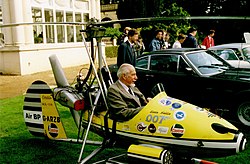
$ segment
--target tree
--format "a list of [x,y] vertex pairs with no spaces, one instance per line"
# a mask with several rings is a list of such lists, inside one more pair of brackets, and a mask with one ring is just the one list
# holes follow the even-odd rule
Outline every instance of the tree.
[[[181,7],[180,7],[175,3],[169,3],[168,1],[164,0],[125,0],[120,2],[118,8],[117,15],[119,19],[144,18],[149,17],[159,17],[182,16],[190,16],[187,11],[186,11]],[[141,35],[144,41],[144,44],[147,46],[154,36],[154,31],[157,29],[161,29],[166,30],[171,33],[170,34],[170,40],[172,43],[176,39],[178,34],[181,32],[186,31],[190,26],[190,24],[188,20],[172,20],[174,21],[169,21],[157,22],[153,21],[149,22],[133,22],[123,23],[122,26],[122,30],[125,26],[129,26],[135,28],[140,28],[141,30]]]
[[[175,0],[178,5],[182,7],[189,12],[191,16],[246,16],[250,17],[250,12],[248,11],[250,8],[250,0],[191,0],[193,1],[185,0]],[[215,29],[216,31],[215,40],[216,44],[220,44],[234,42],[243,42],[243,32],[249,32],[250,21],[248,20],[197,20],[190,23],[197,25],[199,30],[198,32],[203,34],[210,29]]]
[[[121,0],[119,6],[117,13],[119,19],[138,18],[152,17],[173,16],[187,16],[187,14],[191,16],[250,16],[250,12],[248,11],[250,8],[250,1],[248,0],[187,0]],[[250,21],[248,17],[248,20],[194,20],[181,23],[177,21],[169,23],[163,22],[171,32],[173,34],[180,32],[174,28],[175,26],[179,27],[185,31],[186,28],[191,25],[198,28],[198,33],[200,37],[200,43],[206,34],[208,30],[212,29],[216,30],[215,41],[216,44],[220,44],[232,42],[243,42],[243,32],[249,32]],[[137,24],[129,23],[125,25],[127,26],[137,27],[140,25],[141,27],[145,26],[152,29],[160,25],[155,23],[147,23],[148,27],[145,23],[135,23]],[[175,7],[172,5],[176,3]]]

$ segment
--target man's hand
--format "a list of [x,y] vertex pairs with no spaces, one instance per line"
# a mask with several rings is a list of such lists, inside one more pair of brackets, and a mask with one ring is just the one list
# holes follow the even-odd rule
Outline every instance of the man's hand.
[[148,102],[153,99],[150,97],[148,97],[147,100]]

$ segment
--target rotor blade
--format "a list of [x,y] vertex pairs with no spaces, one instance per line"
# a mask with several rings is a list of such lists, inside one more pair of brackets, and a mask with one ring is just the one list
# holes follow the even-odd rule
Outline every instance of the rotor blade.
[[26,25],[79,25],[79,26],[83,25],[87,25],[90,23],[84,22],[25,22],[21,23],[14,23],[4,24],[0,25],[0,28],[7,27],[21,26]]
[[119,23],[134,22],[152,22],[156,21],[156,22],[172,20],[250,20],[250,17],[244,16],[239,17],[235,16],[197,16],[183,17],[176,16],[172,17],[157,17],[139,18],[128,19],[114,20],[102,22],[98,22],[94,24],[98,25],[113,24]]
[[171,17],[157,17],[139,18],[125,19],[115,20],[100,22],[32,22],[14,23],[4,24],[0,25],[0,28],[7,27],[19,26],[24,25],[80,25],[78,26],[85,25],[90,25],[90,24],[98,26],[109,24],[125,23],[130,22],[158,22],[172,20],[250,20],[250,17],[248,16],[196,16],[184,17],[175,16]]

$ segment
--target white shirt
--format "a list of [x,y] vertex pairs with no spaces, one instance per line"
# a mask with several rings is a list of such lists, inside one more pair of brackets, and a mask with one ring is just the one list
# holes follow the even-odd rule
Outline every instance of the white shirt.
[[124,37],[124,41],[125,43],[128,39],[128,36]]
[[128,89],[129,91],[129,87],[127,86],[119,80],[118,79],[119,82],[128,93],[129,93]]
[[[128,93],[130,94],[129,89],[129,87],[127,86],[119,80],[118,79],[119,82]],[[132,89],[130,89],[133,95],[134,97],[135,95]]]
[[178,40],[176,41],[175,42],[172,47],[173,48],[182,48],[181,45],[181,44]]

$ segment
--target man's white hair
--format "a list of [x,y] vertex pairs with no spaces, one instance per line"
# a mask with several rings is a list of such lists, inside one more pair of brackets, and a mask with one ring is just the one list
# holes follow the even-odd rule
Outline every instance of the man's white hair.
[[133,65],[126,63],[125,63],[121,65],[117,72],[117,77],[120,79],[124,73],[126,76],[128,74],[132,71],[130,70],[134,68]]

